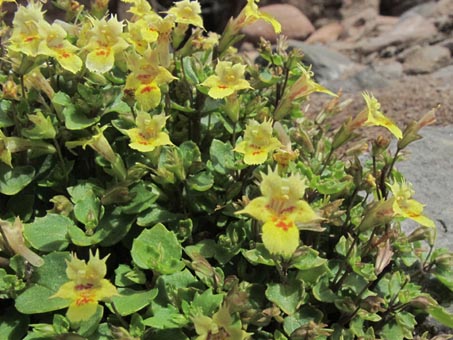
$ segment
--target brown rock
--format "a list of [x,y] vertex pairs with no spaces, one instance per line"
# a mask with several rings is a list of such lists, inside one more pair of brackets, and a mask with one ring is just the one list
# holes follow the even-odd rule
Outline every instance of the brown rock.
[[405,73],[410,74],[415,74],[430,73],[448,65],[451,61],[451,57],[450,50],[445,47],[437,45],[432,46],[418,46],[410,50],[412,51],[406,55],[404,61],[403,68]]
[[404,46],[429,40],[437,34],[437,30],[433,23],[419,15],[414,15],[401,19],[394,27],[394,28],[378,36],[366,40],[358,45],[358,49],[365,53],[371,53],[392,45]]
[[[315,30],[314,26],[304,14],[294,6],[286,4],[273,4],[275,5],[263,6],[260,10],[271,15],[281,23],[282,29],[281,33],[291,39],[304,39]],[[276,41],[277,37],[271,25],[263,20],[259,20],[253,24],[245,27],[242,31],[246,36],[249,41],[257,42],[262,37],[272,42]]]
[[377,24],[378,16],[377,11],[373,8],[367,8],[354,13],[350,13],[350,15],[344,18],[343,23],[345,30],[345,35],[348,41],[356,41],[367,35],[374,30]]
[[322,43],[327,44],[336,41],[343,31],[343,27],[341,23],[334,21],[336,22],[331,22],[320,28],[310,35],[310,37],[305,41],[308,43]]

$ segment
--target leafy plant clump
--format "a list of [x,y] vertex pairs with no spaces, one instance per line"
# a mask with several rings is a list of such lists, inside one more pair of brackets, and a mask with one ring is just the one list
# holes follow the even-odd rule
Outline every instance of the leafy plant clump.
[[[423,214],[423,204],[413,199],[413,189],[396,167],[408,145],[420,138],[417,131],[434,120],[434,111],[402,130],[383,114],[376,98],[364,92],[364,109],[335,129],[328,121],[344,106],[339,97],[315,82],[311,70],[301,63],[301,51],[287,49],[283,38],[274,49],[263,41],[260,51],[262,64],[248,63],[233,46],[241,39],[241,27],[264,19],[279,33],[281,25],[259,9],[255,0],[250,0],[238,16],[230,20],[222,36],[204,31],[199,2],[186,0],[176,2],[166,13],[156,14],[145,0],[127,0],[131,19],[123,22],[106,13],[105,1],[97,1],[89,12],[76,2],[56,1],[67,12],[67,21],[46,22],[39,1],[17,7],[12,27],[2,26],[0,125],[0,296],[2,303],[0,330],[1,339],[281,339],[413,339],[418,324],[429,315],[446,326],[453,325],[453,316],[442,307],[438,291],[449,297],[453,288],[453,253],[433,247],[436,233],[434,222]],[[316,118],[308,118],[302,109],[315,91],[332,96]],[[401,221],[412,219],[420,226],[408,235],[401,231]],[[371,140],[362,137],[370,126],[380,126],[382,134]],[[418,339],[429,339],[433,333],[418,334]]]

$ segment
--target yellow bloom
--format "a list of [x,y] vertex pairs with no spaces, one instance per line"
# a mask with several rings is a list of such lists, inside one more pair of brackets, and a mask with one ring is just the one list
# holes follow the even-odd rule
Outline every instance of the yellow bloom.
[[244,136],[244,140],[236,145],[234,151],[244,154],[244,162],[249,165],[261,164],[265,162],[268,158],[269,153],[282,146],[278,139],[272,136],[272,121],[265,121],[260,124],[255,120],[250,120],[245,130]]
[[155,28],[153,24],[142,18],[134,22],[128,23],[128,31],[125,35],[126,40],[132,45],[137,53],[142,54],[149,48],[150,44],[156,42],[158,38],[159,34]]
[[160,86],[169,83],[176,78],[165,68],[158,65],[158,57],[155,52],[148,49],[142,56],[135,54],[128,55],[128,66],[131,72],[127,77],[124,91],[127,93],[134,93],[135,98],[140,105],[140,108],[145,111],[151,110],[159,105],[161,100],[161,93]]
[[94,256],[90,252],[90,258],[87,264],[84,260],[79,260],[75,254],[71,254],[71,259],[67,263],[67,267],[66,272],[67,276],[70,281],[62,285],[56,294],[51,297],[53,298],[57,297],[70,300],[67,316],[71,322],[77,322],[89,319],[96,311],[99,301],[106,301],[112,297],[118,295],[116,287],[104,278],[106,274],[106,261],[108,256],[102,259],[99,258],[99,251]]
[[107,22],[104,17],[100,20],[90,18],[92,24],[92,28],[89,32],[89,37],[87,45],[85,49],[90,52],[87,54],[86,63],[87,68],[91,71],[99,73],[103,73],[107,72],[113,68],[115,60],[115,54],[122,52],[128,47],[128,43],[122,38],[123,30],[123,24],[118,21],[116,17],[112,17]]
[[1,130],[0,131],[0,161],[1,161],[6,164],[10,167],[12,168],[12,155],[10,150],[8,141],[8,137],[5,136]]
[[304,194],[306,186],[303,180],[295,174],[285,178],[280,177],[276,171],[268,173],[270,174],[262,174],[263,178],[260,187],[262,196],[254,199],[243,209],[237,212],[240,214],[245,213],[264,223],[262,229],[262,238],[264,245],[271,254],[277,254],[287,258],[291,256],[299,245],[299,230],[297,224],[305,224],[313,222],[319,219],[317,215],[306,201],[300,199]]
[[388,129],[393,135],[399,139],[403,138],[401,130],[397,127],[393,121],[386,117],[384,115],[380,110],[380,104],[374,96],[365,92],[362,94],[365,100],[367,107],[366,114],[367,112],[367,120],[365,121],[364,126],[382,126]]
[[195,328],[195,330],[198,335],[194,340],[222,339],[241,340],[248,339],[251,334],[246,332],[243,330],[240,322],[234,322],[227,307],[223,305],[211,318],[204,315],[197,315],[192,318]]
[[172,14],[176,17],[175,22],[183,24],[192,25],[203,28],[203,21],[201,15],[201,7],[198,1],[181,0],[181,1],[175,2],[173,7],[169,9],[167,13]]
[[220,61],[215,68],[215,74],[208,77],[201,85],[205,86],[209,88],[208,95],[215,99],[222,99],[232,94],[237,91],[244,89],[251,88],[249,82],[243,78],[244,76],[246,65],[236,64],[232,65],[232,62]]
[[131,140],[130,147],[141,152],[152,152],[157,146],[170,145],[174,144],[170,140],[168,134],[162,131],[165,126],[166,121],[168,117],[162,114],[152,116],[145,112],[140,112],[137,114],[136,123],[137,127],[125,131]]
[[50,56],[55,58],[63,68],[73,73],[77,73],[82,67],[82,61],[75,53],[78,49],[68,41],[65,39],[67,35],[66,31],[60,26],[55,23],[51,25],[42,25],[40,28],[40,34],[43,38],[43,40],[39,46],[39,54]]
[[414,192],[410,184],[409,184],[404,181],[400,183],[396,182],[389,186],[395,199],[392,207],[396,215],[399,216],[411,219],[423,226],[430,227],[434,227],[435,225],[433,221],[427,217],[423,215],[423,209],[424,205],[417,201],[411,198],[413,196]]
[[42,4],[39,2],[30,1],[26,7],[19,5],[13,20],[13,29],[11,37],[9,41],[10,42],[9,49],[16,52],[20,52],[26,55],[36,57],[39,52],[39,46],[42,39],[39,34],[39,28],[43,26],[49,26],[49,24],[45,21],[42,10]]
[[263,20],[271,24],[274,30],[277,34],[281,32],[281,26],[279,22],[274,18],[270,15],[266,13],[260,11],[257,4],[260,0],[247,0],[247,5],[243,9],[239,15],[235,20],[239,26],[239,29],[247,25],[249,25],[259,20]]
[[147,15],[150,13],[154,13],[151,6],[147,0],[122,0],[122,2],[128,3],[132,4],[128,12],[133,14],[132,22]]
[[309,95],[316,92],[320,92],[328,94],[333,96],[337,96],[336,95],[323,86],[315,82],[313,78],[313,72],[309,71],[302,67],[300,69],[302,73],[300,77],[292,84],[288,90],[283,96],[278,105],[274,113],[274,117],[277,119],[281,119],[289,112],[292,105],[295,100],[300,99]]

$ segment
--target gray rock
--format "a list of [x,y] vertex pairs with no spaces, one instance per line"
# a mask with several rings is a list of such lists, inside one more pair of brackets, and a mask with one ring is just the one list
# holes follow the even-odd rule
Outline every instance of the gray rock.
[[[424,213],[436,222],[437,231],[438,237],[436,243],[437,247],[449,248],[453,252],[453,181],[451,180],[453,165],[453,126],[437,127],[432,127],[428,126],[423,128],[420,133],[424,138],[415,142],[408,147],[410,153],[405,161],[397,163],[397,169],[402,172],[409,182],[413,184],[415,192],[414,198],[426,205],[424,209]],[[405,230],[417,227],[416,223],[406,219],[404,224]]]
[[405,73],[410,74],[415,74],[430,73],[448,65],[451,61],[451,56],[450,51],[448,48],[438,45],[432,46],[417,46],[417,48],[412,49],[411,53],[405,55],[403,67]]
[[432,74],[433,77],[442,79],[450,83],[450,84],[453,83],[453,65],[449,65],[440,69],[433,73]]
[[437,34],[437,30],[433,23],[420,15],[416,14],[401,19],[394,28],[376,37],[370,38],[359,44],[358,45],[358,49],[367,54],[371,53],[392,45],[397,45],[404,46],[429,40]]
[[289,47],[300,49],[304,53],[303,62],[308,65],[312,65],[312,70],[314,71],[317,81],[323,84],[331,80],[339,78],[344,73],[354,68],[356,64],[343,54],[320,44],[308,44],[295,40],[288,40]]
[[422,3],[411,8],[404,12],[401,16],[401,18],[406,18],[413,15],[413,14],[417,14],[427,18],[431,17],[435,12],[436,10],[436,2],[434,1],[429,1],[425,3]]
[[400,78],[403,74],[403,66],[400,62],[391,60],[389,61],[378,61],[376,62],[372,65],[373,69],[384,77],[392,80]]

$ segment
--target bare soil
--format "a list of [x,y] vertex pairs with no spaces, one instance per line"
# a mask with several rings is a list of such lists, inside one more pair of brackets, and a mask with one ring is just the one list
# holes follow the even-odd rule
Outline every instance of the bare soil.
[[[412,121],[418,120],[425,114],[434,108],[437,108],[435,125],[443,126],[453,124],[453,76],[442,77],[431,74],[427,75],[421,75],[405,76],[392,82],[390,86],[370,91],[379,101],[383,112],[397,123],[402,128]],[[333,126],[340,124],[349,117],[353,117],[363,109],[365,104],[360,92],[356,93],[346,93],[342,95],[342,100],[352,99],[351,104],[345,107],[346,108],[333,119]],[[310,99],[310,105],[308,115],[318,112],[329,99],[326,95],[313,95]]]

